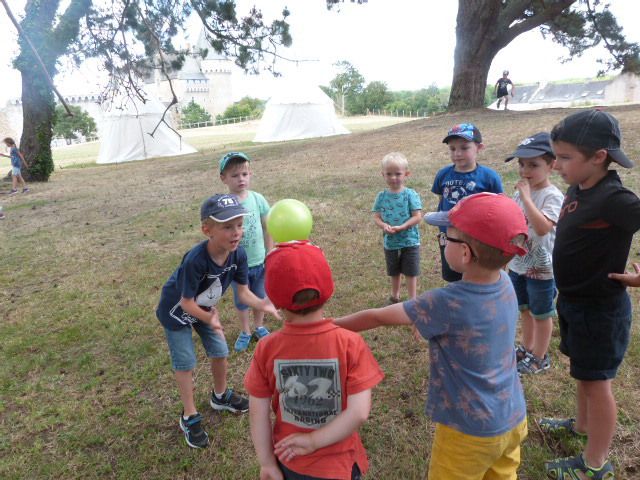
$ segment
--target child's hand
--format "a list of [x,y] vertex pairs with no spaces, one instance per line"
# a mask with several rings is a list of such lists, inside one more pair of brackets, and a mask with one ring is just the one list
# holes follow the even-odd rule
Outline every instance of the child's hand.
[[386,224],[384,226],[384,232],[388,234],[395,234],[396,232],[396,228],[390,225]]
[[275,462],[274,463],[266,466],[261,466],[260,473],[260,480],[283,480],[284,478],[282,473],[280,469]]
[[212,307],[210,312],[211,314],[209,321],[209,323],[210,327],[220,335],[224,337],[223,328],[221,323],[219,319],[219,315],[217,309],[218,308]]
[[616,273],[610,273],[608,276],[610,279],[619,281],[623,284],[630,287],[640,287],[640,264],[633,262],[632,265],[635,271],[635,274],[626,272],[622,274]]
[[275,317],[280,320],[281,318],[279,312],[268,298],[265,298],[263,302],[263,307],[261,310],[265,313],[271,314]]
[[520,179],[516,184],[516,188],[519,192],[522,197],[525,198],[529,198],[531,197],[531,193],[530,186],[528,180],[524,179]]
[[298,433],[294,434],[291,434],[274,445],[274,454],[279,458],[281,462],[285,462],[299,456],[311,454],[316,450],[311,434],[305,433]]

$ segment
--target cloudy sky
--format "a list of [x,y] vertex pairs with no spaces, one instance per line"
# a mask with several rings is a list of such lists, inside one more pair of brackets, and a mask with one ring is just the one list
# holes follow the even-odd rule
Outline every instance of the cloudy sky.
[[[386,82],[390,90],[414,90],[432,85],[449,86],[452,77],[457,3],[453,0],[442,1],[406,0],[370,0],[364,5],[345,3],[337,11],[327,11],[324,0],[237,0],[238,12],[246,12],[254,4],[262,10],[266,19],[275,18],[285,5],[289,8],[293,47],[281,50],[282,55],[295,60],[312,60],[298,63],[279,61],[279,69],[287,77],[300,76],[320,84],[327,84],[336,73],[333,64],[340,60],[348,60],[363,74],[367,82],[377,80]],[[520,36],[497,55],[490,70],[489,81],[493,82],[504,69],[509,69],[514,82],[523,83],[595,76],[598,70],[597,57],[604,55],[601,49],[565,64],[558,62],[566,50],[541,37],[537,30]],[[16,34],[4,11],[0,12],[0,106],[8,99],[20,96],[20,75],[9,65],[17,49]],[[101,79],[94,68],[88,66],[77,72],[59,74],[55,83],[63,93],[86,93],[99,92]],[[611,8],[629,39],[640,43],[640,31],[637,20],[640,16],[640,3],[636,0],[611,0]],[[235,99],[247,95],[266,98],[273,87],[273,81],[268,74],[248,76],[239,71],[234,73],[233,92]],[[18,17],[22,14],[25,0],[15,0],[10,3]],[[192,42],[198,37],[197,22],[193,22]]]

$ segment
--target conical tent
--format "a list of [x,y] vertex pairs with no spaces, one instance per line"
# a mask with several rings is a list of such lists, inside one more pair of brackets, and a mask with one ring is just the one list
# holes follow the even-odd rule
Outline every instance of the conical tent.
[[268,101],[254,140],[256,142],[268,142],[310,138],[346,134],[350,133],[339,121],[336,116],[333,102],[319,87],[299,81],[291,81],[282,83],[275,94]]
[[[166,107],[156,99],[150,98],[144,103],[137,99],[128,98],[120,101],[114,101],[106,110],[99,128],[100,140],[100,148],[97,164],[118,163],[167,156],[175,156],[193,153],[198,151],[187,143],[175,132],[164,123],[160,124],[152,137],[150,134],[158,124]],[[168,114],[164,119],[169,122]]]

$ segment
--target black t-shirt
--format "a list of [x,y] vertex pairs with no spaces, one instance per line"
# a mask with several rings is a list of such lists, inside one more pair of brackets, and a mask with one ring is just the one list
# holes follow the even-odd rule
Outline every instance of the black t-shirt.
[[573,185],[567,191],[558,222],[553,253],[553,267],[556,284],[560,294],[570,298],[593,299],[610,297],[622,292],[626,288],[620,282],[608,279],[608,273],[623,273],[625,269],[633,235],[640,227],[640,199],[631,191],[623,187],[617,171],[611,170],[601,181],[591,188],[583,190]]
[[509,84],[513,85],[512,81],[510,79],[500,78],[497,82],[498,89],[497,96],[503,96],[508,94],[508,86]]

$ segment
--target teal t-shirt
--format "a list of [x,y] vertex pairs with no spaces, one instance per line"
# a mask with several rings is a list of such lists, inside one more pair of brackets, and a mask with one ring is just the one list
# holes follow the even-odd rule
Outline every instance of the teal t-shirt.
[[[410,188],[406,188],[400,192],[394,193],[385,190],[378,193],[372,211],[379,213],[383,221],[392,226],[401,225],[409,219],[413,211],[422,209],[421,201],[417,192]],[[384,248],[388,250],[395,250],[407,247],[420,245],[420,238],[418,226],[416,225],[408,229],[394,234],[383,233],[384,243]]]
[[270,207],[265,198],[260,194],[250,190],[247,198],[241,202],[242,206],[251,213],[244,217],[244,233],[241,241],[241,245],[246,250],[249,267],[253,267],[263,264],[265,259],[266,251],[264,243],[264,235],[262,225],[262,217],[268,214]]

